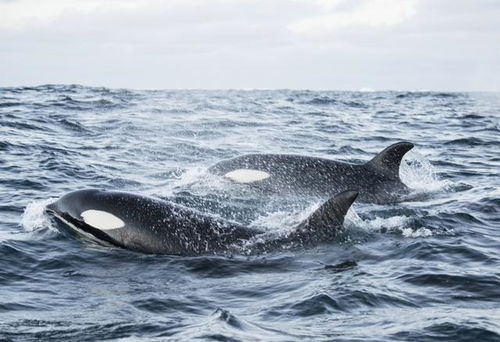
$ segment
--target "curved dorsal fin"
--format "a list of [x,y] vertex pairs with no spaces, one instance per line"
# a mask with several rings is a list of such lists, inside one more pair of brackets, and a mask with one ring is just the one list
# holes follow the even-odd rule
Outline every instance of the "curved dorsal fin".
[[378,154],[372,159],[366,165],[374,168],[377,172],[382,174],[387,177],[394,180],[399,180],[399,169],[401,161],[404,155],[415,146],[411,143],[407,142],[400,142],[392,145],[386,148]]
[[345,191],[335,195],[320,206],[305,222],[305,227],[310,230],[319,231],[326,229],[329,229],[333,226],[339,226],[343,224],[344,218],[347,212],[358,195],[358,191]]

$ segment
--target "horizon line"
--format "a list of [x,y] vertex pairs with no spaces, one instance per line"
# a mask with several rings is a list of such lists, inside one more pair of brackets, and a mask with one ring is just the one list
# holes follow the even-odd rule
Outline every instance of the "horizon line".
[[253,87],[215,88],[192,88],[182,87],[176,88],[146,87],[142,88],[115,86],[93,85],[78,83],[40,83],[42,84],[30,85],[0,85],[0,89],[13,88],[35,88],[51,86],[72,86],[92,88],[123,89],[141,91],[315,91],[319,92],[323,91],[338,92],[410,92],[419,93],[417,92],[443,93],[499,93],[500,90],[467,90],[419,89],[394,89],[389,88],[383,89],[376,89],[369,87],[362,87],[358,89],[310,88],[286,88],[278,87],[274,88],[258,87]]

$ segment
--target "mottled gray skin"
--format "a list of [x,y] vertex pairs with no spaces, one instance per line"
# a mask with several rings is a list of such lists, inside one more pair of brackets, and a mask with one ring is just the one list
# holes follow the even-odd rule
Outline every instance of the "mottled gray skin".
[[400,142],[388,147],[367,163],[358,165],[341,162],[323,158],[295,155],[263,154],[250,154],[219,162],[208,170],[214,174],[223,175],[238,169],[250,169],[264,171],[270,174],[270,177],[263,180],[253,182],[248,185],[265,192],[279,194],[290,194],[321,196],[331,196],[336,193],[348,190],[355,190],[359,192],[358,200],[362,202],[375,203],[387,203],[400,201],[402,196],[409,193],[409,188],[399,179],[399,168],[402,157],[415,145],[407,142]]
[[[213,254],[230,251],[261,234],[260,230],[249,228],[166,201],[130,193],[89,189],[68,193],[55,202],[47,206],[47,211],[63,224],[74,230],[76,228],[99,239],[120,247],[143,253],[183,255]],[[296,242],[303,245],[321,243],[334,236],[336,231],[341,227],[346,213],[357,195],[355,191],[347,191],[333,197],[327,201],[306,220],[287,236],[265,244],[264,249],[274,248],[283,243]],[[104,211],[121,219],[126,224],[123,228],[100,230],[85,223],[81,214],[88,210]]]

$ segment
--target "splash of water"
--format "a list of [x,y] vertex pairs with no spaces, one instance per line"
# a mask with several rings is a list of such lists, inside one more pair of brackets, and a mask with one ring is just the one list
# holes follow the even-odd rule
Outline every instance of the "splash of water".
[[432,236],[433,232],[429,228],[421,227],[416,229],[411,226],[413,219],[409,216],[399,215],[385,218],[381,217],[376,217],[373,219],[362,219],[352,207],[351,207],[346,216],[344,226],[348,228],[360,227],[366,231],[379,232],[383,232],[387,231],[392,232],[399,233],[403,236],[409,238],[415,238]]
[[185,188],[189,189],[194,190],[201,193],[220,192],[224,192],[232,183],[220,176],[212,174],[208,171],[206,167],[194,167],[188,169],[173,183],[172,190],[178,188]]
[[42,200],[37,200],[32,202],[27,205],[21,218],[21,224],[26,231],[30,232],[41,229],[48,228],[55,231],[57,230],[50,224],[48,216],[45,213],[45,209],[47,205],[55,201],[55,197]]
[[426,157],[415,151],[410,151],[404,157],[400,167],[400,177],[403,182],[417,193],[429,193],[436,192],[448,189],[450,185],[448,181],[440,179],[437,175],[436,169],[434,167]]
[[302,222],[306,220],[309,216],[319,208],[320,203],[315,203],[302,210],[298,211],[277,211],[265,214],[258,217],[251,223],[251,226],[260,228],[270,232],[281,234],[287,233],[293,230],[298,225]]
[[194,167],[187,170],[183,173],[181,175],[174,184],[174,187],[177,187],[188,186],[196,184],[210,176],[210,174],[205,167]]

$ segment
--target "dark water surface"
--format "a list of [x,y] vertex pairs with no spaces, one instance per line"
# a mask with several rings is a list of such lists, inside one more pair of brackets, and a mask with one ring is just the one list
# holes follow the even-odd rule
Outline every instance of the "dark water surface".
[[[407,92],[220,91],[140,91],[57,85],[0,89],[0,340],[152,340],[283,341],[300,340],[441,341],[500,341],[500,94]],[[263,255],[246,255],[186,257],[147,255],[91,244],[59,232],[42,211],[45,205],[67,191],[91,187],[125,190],[162,197],[213,214],[282,234],[318,207],[321,198],[262,196],[206,172],[206,167],[222,159],[246,153],[272,152],[304,154],[362,163],[387,146],[402,139],[417,145],[404,159],[400,176],[414,191],[410,199],[399,204],[381,205],[354,203],[338,241],[315,248],[277,251]]]

